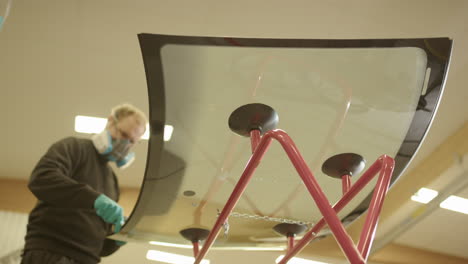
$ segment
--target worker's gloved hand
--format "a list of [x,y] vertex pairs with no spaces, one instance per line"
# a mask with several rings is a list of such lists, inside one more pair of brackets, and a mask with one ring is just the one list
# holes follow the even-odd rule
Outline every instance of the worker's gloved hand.
[[115,225],[115,233],[119,232],[124,222],[123,210],[121,206],[111,199],[105,195],[101,193],[97,198],[94,203],[94,207],[96,210],[97,215],[101,217],[105,222],[110,223]]
[[115,241],[116,245],[121,246],[125,245],[126,243],[127,245],[127,242],[118,240]]

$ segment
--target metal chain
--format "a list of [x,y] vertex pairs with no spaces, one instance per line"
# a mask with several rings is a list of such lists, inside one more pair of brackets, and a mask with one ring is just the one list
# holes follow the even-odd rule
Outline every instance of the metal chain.
[[[235,212],[230,213],[230,217],[242,218],[247,219],[256,220],[260,220],[274,222],[282,223],[295,224],[305,225],[309,227],[313,226],[315,224],[312,222],[304,221],[289,219],[283,218],[279,218],[267,216],[255,215],[248,214]],[[218,218],[220,213],[218,209]]]

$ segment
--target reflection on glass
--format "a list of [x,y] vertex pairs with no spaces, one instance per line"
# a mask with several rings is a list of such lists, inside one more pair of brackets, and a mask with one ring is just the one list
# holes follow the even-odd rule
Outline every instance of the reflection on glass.
[[13,0],[0,0],[0,33],[9,15]]
[[[176,243],[188,243],[177,233],[184,228],[193,227],[210,229],[231,193],[251,154],[249,139],[240,137],[230,131],[227,125],[229,115],[237,108],[243,105],[256,102],[266,104],[274,108],[279,116],[279,128],[284,130],[292,137],[332,204],[342,197],[340,182],[322,174],[320,170],[322,163],[329,157],[337,153],[352,152],[360,154],[371,164],[382,154],[396,155],[407,133],[413,119],[425,79],[427,56],[423,49],[415,48],[268,48],[167,44],[160,51],[164,81],[166,108],[166,122],[177,128],[173,133],[171,141],[165,143],[164,147],[184,163],[183,175],[178,177],[178,187],[171,188],[174,198],[170,205],[162,200],[152,204],[152,209],[139,221],[136,230],[157,234],[161,241]],[[229,220],[229,237],[219,237],[217,244],[253,242],[252,233],[257,237],[272,237],[271,227],[282,221],[304,222],[312,225],[321,218],[309,194],[305,191],[300,179],[281,148],[275,142],[263,159],[246,191]],[[374,189],[372,183],[341,212],[340,216],[347,215]],[[182,194],[187,190],[193,190],[196,195],[188,197]]]

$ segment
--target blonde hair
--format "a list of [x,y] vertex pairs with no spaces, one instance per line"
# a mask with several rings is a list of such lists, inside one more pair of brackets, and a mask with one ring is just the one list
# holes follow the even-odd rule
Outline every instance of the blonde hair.
[[111,113],[115,120],[117,121],[128,116],[134,115],[136,118],[138,123],[142,125],[146,128],[147,119],[145,114],[139,109],[132,105],[127,103],[123,103],[112,108]]

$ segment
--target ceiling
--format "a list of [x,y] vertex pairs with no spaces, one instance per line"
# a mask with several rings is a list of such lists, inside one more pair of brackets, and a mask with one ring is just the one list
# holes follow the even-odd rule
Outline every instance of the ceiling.
[[[441,200],[445,200],[450,195],[455,195],[461,197],[468,198],[468,155],[460,156],[459,161],[454,163],[454,165],[442,174],[440,178],[425,187],[439,191],[439,199],[435,199],[427,205],[423,205],[410,200],[406,205],[402,205],[402,209],[413,211],[410,215],[414,215],[414,212],[420,212],[425,210],[432,211],[426,216],[420,217],[418,222],[396,238],[395,242],[403,245],[407,245],[436,252],[443,252],[455,256],[466,258],[468,259],[468,252],[466,252],[468,231],[463,227],[467,221],[467,215],[441,208],[438,205]],[[436,207],[431,208],[433,202]]]
[[[407,245],[436,252],[442,252],[451,255],[466,258],[468,258],[468,254],[466,251],[467,243],[466,238],[468,235],[468,230],[462,227],[466,225],[467,219],[467,215],[440,208],[437,208],[430,216],[425,218],[398,238],[395,242],[403,245]],[[454,195],[464,197],[468,197],[468,188],[463,191]]]
[[[468,119],[468,109],[465,105],[468,91],[465,86],[468,81],[468,56],[462,47],[468,46],[468,1],[411,1],[362,1],[350,3],[335,1],[248,1],[222,2],[213,0],[194,3],[181,1],[93,1],[57,0],[37,1],[15,0],[0,36],[0,109],[4,116],[0,135],[4,140],[0,153],[0,177],[27,179],[35,163],[53,141],[71,135],[80,136],[73,129],[75,115],[85,115],[106,117],[111,107],[122,102],[130,102],[148,112],[148,104],[145,75],[136,34],[144,32],[167,34],[221,36],[301,38],[392,38],[449,37],[454,40],[454,48],[445,92],[435,119],[424,143],[411,166],[413,167],[435,150],[437,146],[461,127]],[[143,142],[136,147],[137,160],[133,166],[127,170],[118,172],[121,185],[138,187],[143,180],[147,142]],[[431,233],[437,222],[459,221],[461,216],[439,210],[421,224],[422,232]],[[446,245],[468,245],[468,240],[457,239],[446,241]],[[455,246],[443,249],[447,254],[463,254],[463,249],[454,251]],[[409,245],[425,247],[406,237],[400,241]],[[411,230],[408,236],[417,239],[421,230]]]

